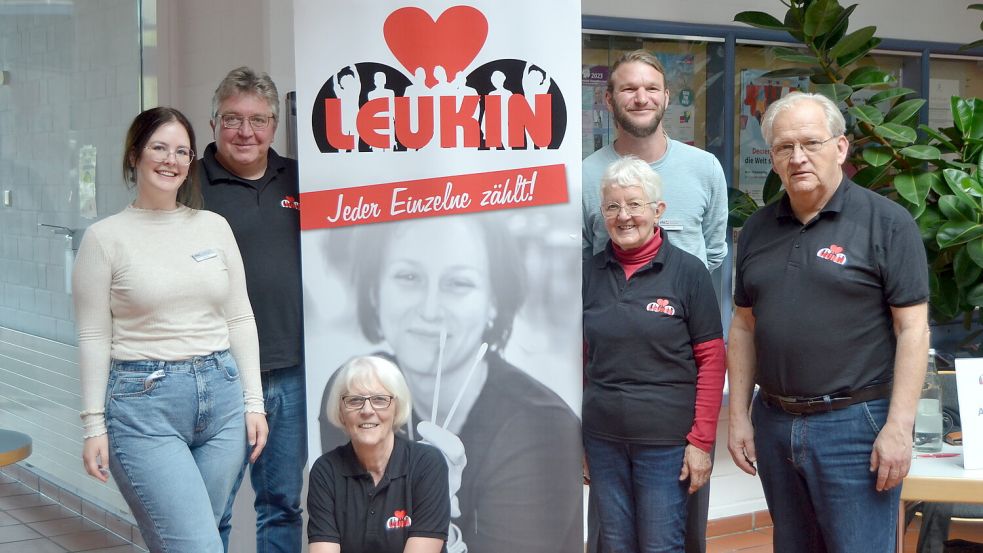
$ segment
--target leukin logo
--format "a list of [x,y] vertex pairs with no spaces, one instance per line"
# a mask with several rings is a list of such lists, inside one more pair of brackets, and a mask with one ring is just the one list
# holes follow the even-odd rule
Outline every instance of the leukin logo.
[[383,34],[389,49],[407,72],[380,63],[358,62],[339,69],[324,84],[317,95],[312,110],[313,139],[322,153],[470,148],[482,150],[547,148],[556,150],[563,141],[567,114],[562,94],[546,68],[518,59],[500,59],[485,63],[465,73],[483,46],[488,34],[488,21],[478,9],[468,6],[454,6],[443,12],[435,21],[422,8],[406,7],[392,12],[384,22]]
[[816,255],[821,258],[844,266],[847,260],[846,256],[843,252],[843,247],[831,243],[831,246],[827,248],[822,248],[818,250]]
[[669,305],[669,300],[661,298],[653,302],[649,303],[646,307],[647,311],[662,313],[672,317],[675,313],[675,310],[673,306]]
[[394,512],[394,516],[390,517],[387,521],[386,526],[387,529],[397,529],[410,527],[412,523],[411,517],[407,516],[405,510],[398,510]]

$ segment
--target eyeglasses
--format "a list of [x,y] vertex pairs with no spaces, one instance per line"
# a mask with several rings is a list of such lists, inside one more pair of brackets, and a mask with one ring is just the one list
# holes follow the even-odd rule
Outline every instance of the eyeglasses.
[[367,400],[374,409],[379,410],[389,408],[395,396],[390,395],[374,395],[370,396],[346,395],[341,398],[344,405],[348,410],[358,410],[362,409]]
[[260,130],[264,129],[269,125],[271,120],[275,119],[275,116],[257,115],[245,116],[238,114],[219,114],[218,116],[221,121],[223,128],[230,129],[237,129],[241,127],[244,121],[248,121],[250,127],[254,130]]
[[798,146],[806,153],[818,153],[826,143],[840,136],[836,135],[821,141],[815,139],[802,142],[791,142],[773,145],[771,151],[774,156],[781,159],[790,158],[794,153],[796,146]]
[[617,217],[622,212],[620,211],[625,210],[629,216],[634,216],[641,215],[647,206],[656,202],[651,202],[631,201],[626,204],[610,203],[602,206],[602,213],[604,217],[608,219]]
[[159,143],[154,143],[145,147],[146,151],[150,152],[150,159],[155,163],[163,163],[173,154],[177,163],[184,166],[190,165],[195,156],[194,151],[188,148],[179,147],[174,150],[170,150],[166,145]]

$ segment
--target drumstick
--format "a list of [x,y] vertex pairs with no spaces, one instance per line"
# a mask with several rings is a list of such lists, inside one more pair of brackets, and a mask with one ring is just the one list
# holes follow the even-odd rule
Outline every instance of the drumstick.
[[473,376],[478,364],[481,362],[488,349],[488,343],[482,343],[479,349],[475,359],[457,396],[442,426],[446,430],[461,401],[470,381]]
[[436,378],[432,404],[431,423],[436,425],[437,421],[437,412],[439,400],[442,371],[443,358],[446,342],[447,332],[445,327],[441,327],[439,339],[439,348],[436,369]]

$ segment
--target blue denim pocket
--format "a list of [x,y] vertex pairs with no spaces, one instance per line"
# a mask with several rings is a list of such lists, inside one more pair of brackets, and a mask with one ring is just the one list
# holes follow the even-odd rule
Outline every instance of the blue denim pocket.
[[163,370],[159,370],[151,373],[120,371],[114,371],[112,379],[110,383],[110,398],[117,399],[134,398],[149,395],[157,388],[159,384],[166,376]]
[[887,400],[876,400],[872,402],[863,402],[862,405],[864,417],[869,424],[875,437],[879,434],[886,419],[888,402]]

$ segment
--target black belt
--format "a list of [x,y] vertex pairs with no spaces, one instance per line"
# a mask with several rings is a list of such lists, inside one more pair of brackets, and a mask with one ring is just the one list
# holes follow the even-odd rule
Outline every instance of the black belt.
[[872,385],[852,392],[838,394],[812,397],[789,397],[771,394],[760,388],[759,393],[764,401],[770,405],[777,407],[790,414],[801,415],[827,412],[844,408],[862,402],[890,397],[892,386],[891,382]]

